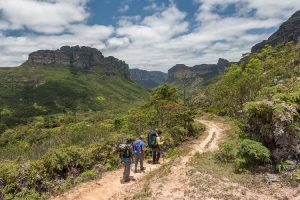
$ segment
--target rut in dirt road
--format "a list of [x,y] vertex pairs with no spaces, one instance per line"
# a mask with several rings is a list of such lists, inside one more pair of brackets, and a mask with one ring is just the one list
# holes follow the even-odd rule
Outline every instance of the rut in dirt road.
[[225,125],[213,121],[203,120],[197,120],[201,123],[205,125],[207,130],[208,134],[204,141],[195,141],[192,145],[192,149],[189,154],[177,160],[177,162],[172,166],[169,174],[157,180],[150,183],[149,188],[153,192],[150,199],[170,200],[171,199],[185,199],[185,192],[186,184],[188,181],[186,174],[190,169],[190,166],[187,165],[190,160],[195,153],[203,153],[203,152],[216,150],[221,139],[224,133],[227,129]]
[[[145,173],[138,173],[133,175],[136,180],[126,184],[122,184],[120,180],[123,172],[123,169],[105,173],[103,177],[99,180],[94,181],[82,184],[68,192],[58,197],[53,198],[52,200],[96,200],[119,199],[123,199],[129,196],[134,192],[139,190],[141,186],[139,183],[140,180],[152,171],[160,167],[160,165],[151,165],[147,164]],[[196,140],[190,144],[191,148],[191,151],[180,159],[181,161],[172,167],[170,175],[166,176],[172,178],[171,182],[176,185],[176,184],[180,183],[181,179],[178,175],[179,170],[183,176],[187,170],[185,166],[192,156],[197,152],[202,152],[217,149],[219,141],[223,134],[226,129],[224,124],[218,123],[213,121],[203,120],[196,120],[205,125],[207,130],[207,137],[203,140]],[[172,185],[165,194],[174,194]]]

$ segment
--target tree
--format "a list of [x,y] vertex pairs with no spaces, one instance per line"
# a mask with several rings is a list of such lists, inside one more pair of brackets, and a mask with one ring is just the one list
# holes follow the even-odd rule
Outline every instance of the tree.
[[177,89],[166,84],[163,84],[163,85],[159,87],[155,90],[152,93],[150,99],[150,105],[154,107],[158,114],[158,116],[160,120],[160,124],[163,125],[164,125],[165,121],[165,118],[167,113],[170,109],[174,108],[174,104],[178,104],[179,98],[177,94]]

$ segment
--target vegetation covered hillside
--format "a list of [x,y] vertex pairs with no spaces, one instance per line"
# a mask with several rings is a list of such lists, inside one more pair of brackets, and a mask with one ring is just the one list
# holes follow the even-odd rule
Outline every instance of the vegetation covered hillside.
[[280,165],[287,162],[291,164],[295,168],[300,159],[300,153],[299,149],[300,141],[300,119],[299,115],[300,107],[300,42],[296,43],[291,43],[274,47],[267,46],[260,52],[251,54],[238,65],[232,65],[222,78],[216,83],[206,88],[196,99],[196,104],[206,111],[215,113],[221,115],[233,116],[239,119],[243,124],[243,131],[252,139],[262,142],[271,152],[271,156],[274,162]]
[[[102,63],[88,70],[54,64],[45,65],[39,64],[34,65],[27,62],[22,66],[14,68],[0,68],[0,74],[1,78],[0,83],[0,132],[3,132],[7,127],[11,127],[21,123],[25,123],[37,116],[43,115],[43,116],[61,113],[111,110],[109,111],[123,112],[136,105],[140,105],[148,97],[148,91],[143,87],[133,82],[125,76],[120,73],[129,73],[127,69],[120,68],[113,63],[106,64]],[[128,72],[120,72],[123,70]]]
[[146,88],[153,89],[164,83],[167,79],[167,74],[163,72],[157,71],[149,71],[138,69],[130,69],[130,75],[132,80],[140,84],[145,86]]
[[[147,89],[129,80],[124,72],[125,68],[110,68],[111,64],[106,67],[99,64],[87,70],[72,66],[46,64],[26,63],[18,68],[4,68],[0,70],[1,76],[0,98],[1,104],[0,165],[0,199],[47,199],[51,195],[65,191],[84,181],[99,177],[103,172],[120,167],[118,156],[113,150],[114,146],[119,143],[125,138],[130,137],[135,138],[142,133],[146,135],[149,130],[159,127],[164,131],[165,149],[172,149],[190,137],[195,136],[202,131],[202,127],[193,123],[194,113],[184,106],[175,89],[167,85],[162,85],[150,94]],[[45,62],[39,57],[39,61]]]

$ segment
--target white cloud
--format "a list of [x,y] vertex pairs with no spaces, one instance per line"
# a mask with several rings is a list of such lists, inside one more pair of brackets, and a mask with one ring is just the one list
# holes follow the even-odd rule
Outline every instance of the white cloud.
[[129,5],[125,5],[119,8],[119,12],[125,13],[126,12],[130,9],[130,6]]
[[164,10],[165,10],[166,6],[165,3],[161,3],[161,5],[159,5],[154,1],[150,1],[150,4],[144,7],[144,10],[149,11],[160,12]]
[[85,0],[50,0],[46,1],[34,0],[0,0],[0,10],[2,11],[3,19],[8,25],[8,29],[15,30],[26,28],[37,32],[44,33],[62,33],[69,24],[81,22],[85,20],[89,16],[84,5],[88,2]]
[[188,23],[184,21],[186,14],[180,11],[173,5],[162,12],[156,13],[154,15],[145,17],[142,21],[136,23],[136,21],[131,21],[131,18],[127,19],[122,19],[122,23],[119,23],[121,27],[118,27],[116,31],[118,35],[123,36],[129,37],[134,43],[140,43],[144,45],[151,43],[166,41],[177,35],[188,31]]
[[[148,16],[122,16],[115,27],[96,24],[87,26],[86,21],[89,14],[86,6],[88,0],[0,0],[0,8],[2,15],[0,22],[0,66],[15,66],[25,61],[29,53],[38,49],[56,49],[64,45],[86,45],[100,49],[106,55],[112,55],[127,62],[133,68],[137,67],[152,70],[166,71],[175,64],[184,63],[190,66],[205,63],[216,63],[219,57],[226,58],[232,61],[237,61],[243,53],[250,51],[251,46],[267,38],[270,33],[255,33],[254,29],[275,29],[295,11],[300,9],[300,0],[294,0],[277,1],[269,0],[194,0],[194,6],[198,6],[198,11],[194,15],[194,20],[187,19],[187,13],[178,9],[174,3],[167,6],[162,4],[157,5],[155,1],[149,0],[150,4],[143,9],[154,13]],[[4,30],[21,30],[25,28],[45,34],[27,33],[20,36],[8,36],[4,35]],[[219,13],[224,11],[233,3],[237,11],[227,16],[223,16]],[[25,6],[21,10],[20,5]],[[196,24],[190,24],[195,20]]]
[[108,49],[109,48],[114,48],[127,47],[130,43],[130,42],[129,38],[125,37],[118,38],[114,37],[115,38],[110,38],[107,42]]
[[[269,34],[264,32],[259,34],[250,31],[254,29],[264,29],[266,30],[277,27],[295,11],[300,8],[298,0],[288,0],[288,4],[280,3],[268,0],[263,1],[259,0],[197,0],[199,8],[197,13],[195,13],[195,19],[199,22],[193,30],[189,29],[189,24],[185,18],[186,14],[179,10],[173,4],[162,11],[133,23],[127,20],[126,26],[121,26],[116,29],[118,35],[129,37],[132,42],[126,49],[106,49],[105,52],[126,60],[132,67],[138,67],[151,70],[161,70],[166,71],[171,67],[177,63],[184,63],[190,65],[194,65],[204,63],[216,63],[219,57],[230,59],[232,61],[238,61],[243,53],[250,51],[251,46],[267,38]],[[236,12],[231,15],[224,17],[218,13],[224,12],[230,4],[235,4],[236,8]],[[269,8],[276,13],[272,15],[267,12],[262,12]],[[284,15],[280,12],[285,11]]]

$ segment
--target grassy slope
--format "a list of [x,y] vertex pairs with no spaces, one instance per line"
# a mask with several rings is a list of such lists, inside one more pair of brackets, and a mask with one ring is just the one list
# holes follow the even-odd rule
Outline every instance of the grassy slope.
[[36,67],[22,66],[15,68],[0,68],[0,74],[1,78],[0,83],[0,130],[2,126],[0,137],[0,159],[14,159],[19,156],[25,159],[36,159],[43,155],[50,149],[54,147],[77,145],[82,146],[107,140],[114,132],[113,120],[119,114],[125,114],[127,110],[136,106],[142,105],[147,98],[149,93],[147,89],[135,83],[117,76],[104,77],[99,75],[101,70],[99,68],[88,73],[74,73],[68,68],[55,66],[43,67]]
[[144,99],[148,96],[148,90],[137,84],[117,76],[104,77],[100,76],[98,72],[72,73],[68,68],[58,67],[33,67],[23,66],[15,68],[0,68],[0,76],[2,77],[0,81],[0,100],[1,104],[0,109],[8,109],[10,112],[10,119],[5,121],[9,125],[13,125],[29,117],[59,113],[65,112],[99,110],[117,110],[117,112],[125,111],[129,108],[142,103]]

